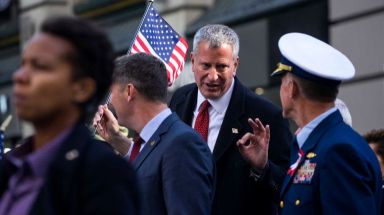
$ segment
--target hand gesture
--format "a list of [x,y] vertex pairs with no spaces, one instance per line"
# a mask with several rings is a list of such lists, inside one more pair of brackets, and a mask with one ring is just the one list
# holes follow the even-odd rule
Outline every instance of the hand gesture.
[[99,135],[107,142],[111,143],[115,137],[119,135],[119,125],[117,121],[117,120],[112,113],[108,108],[107,105],[100,105],[96,114],[93,120],[93,126],[96,130]]
[[244,158],[246,160],[250,163],[252,167],[258,170],[262,170],[265,168],[268,161],[268,152],[270,136],[270,130],[269,125],[264,126],[258,118],[254,119],[256,120],[248,119],[248,122],[253,129],[253,133],[246,133],[242,138],[237,141],[237,145],[241,154]]
[[132,144],[132,142],[121,130],[117,120],[113,114],[108,108],[106,104],[102,106],[99,106],[98,112],[96,114],[93,120],[93,126],[101,137],[113,147],[120,155],[125,156],[128,152]]

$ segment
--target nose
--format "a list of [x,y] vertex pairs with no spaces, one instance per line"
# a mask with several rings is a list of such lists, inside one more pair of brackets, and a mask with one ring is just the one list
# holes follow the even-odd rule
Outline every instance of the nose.
[[29,72],[22,66],[16,70],[13,75],[13,80],[14,84],[19,84],[28,82],[29,78]]
[[215,68],[211,68],[208,73],[208,79],[211,81],[216,81],[218,78],[218,74]]

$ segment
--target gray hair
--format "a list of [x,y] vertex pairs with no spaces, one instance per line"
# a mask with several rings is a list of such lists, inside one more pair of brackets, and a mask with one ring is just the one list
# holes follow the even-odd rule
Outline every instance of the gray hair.
[[203,41],[208,42],[210,48],[218,48],[225,44],[228,44],[232,46],[233,56],[234,57],[238,57],[239,49],[239,38],[235,31],[228,27],[228,26],[217,24],[213,24],[215,25],[207,25],[199,29],[196,33],[194,37],[193,44],[193,53],[196,53],[197,51],[198,44]]
[[347,106],[341,99],[337,98],[336,98],[335,102],[335,106],[340,112],[342,116],[344,122],[350,126],[352,127],[352,119],[351,114]]

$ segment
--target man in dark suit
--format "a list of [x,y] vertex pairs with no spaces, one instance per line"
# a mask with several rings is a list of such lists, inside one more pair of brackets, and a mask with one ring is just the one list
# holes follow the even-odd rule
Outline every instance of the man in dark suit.
[[[138,177],[140,194],[142,201],[141,214],[147,215],[158,214],[189,214],[193,215],[198,214],[206,215],[210,214],[214,187],[214,166],[211,154],[204,140],[191,128],[180,120],[177,115],[172,113],[166,104],[167,90],[167,75],[165,66],[158,58],[142,53],[129,56],[123,56],[117,59],[112,90],[111,102],[118,118],[118,123],[106,106],[101,106],[94,120],[94,124],[97,128],[98,133],[122,155],[131,160]],[[119,123],[140,135],[136,136],[133,144],[119,130]],[[138,141],[139,137],[143,140]]]
[[[175,92],[170,103],[171,109],[176,112],[184,122],[199,130],[196,125],[204,103],[209,102],[208,114],[209,122],[206,131],[201,133],[205,137],[215,160],[217,172],[217,179],[213,205],[213,214],[272,214],[277,208],[277,204],[274,204],[274,197],[278,191],[279,186],[285,176],[289,159],[289,143],[291,139],[287,121],[283,120],[280,109],[268,101],[256,95],[242,84],[236,77],[236,72],[239,61],[239,40],[237,34],[227,26],[219,25],[208,25],[200,29],[195,35],[191,57],[192,68],[196,83],[182,87]],[[247,132],[252,131],[247,121],[249,117],[253,118],[258,117],[269,123],[272,129],[271,142],[269,150],[270,160],[263,160],[260,168],[255,168],[242,158],[236,145],[236,141]]]
[[[273,74],[282,76],[280,91],[284,117],[291,118],[301,129],[297,134],[291,149],[291,165],[283,183],[280,196],[281,200],[279,214],[380,214],[381,177],[379,164],[373,152],[363,138],[348,125],[344,123],[342,116],[335,106],[335,101],[341,81],[354,77],[355,70],[349,59],[340,52],[327,44],[309,35],[298,33],[289,33],[279,39],[279,48],[282,54],[282,60]],[[254,158],[254,154],[258,154],[260,158],[269,156],[260,149],[268,147],[269,137],[269,128],[263,126],[260,119],[250,120],[254,133],[248,133],[238,142],[241,153],[255,165],[258,161]]]
[[17,114],[21,119],[31,122],[35,130],[35,134],[22,142],[20,146],[10,151],[0,163],[0,214],[18,215],[33,214],[43,215],[62,214],[137,214],[139,206],[134,171],[125,160],[118,157],[106,143],[94,140],[85,123],[87,115],[96,111],[97,105],[106,94],[112,79],[113,65],[113,50],[105,34],[87,22],[78,19],[66,17],[51,18],[42,24],[41,32],[35,35],[27,44],[22,55],[22,65],[14,74],[14,95],[13,99]]

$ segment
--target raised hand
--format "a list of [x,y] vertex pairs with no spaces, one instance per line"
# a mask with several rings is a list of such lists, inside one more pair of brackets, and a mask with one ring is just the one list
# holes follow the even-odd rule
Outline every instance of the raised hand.
[[269,125],[264,126],[260,120],[257,118],[254,120],[248,118],[248,122],[253,129],[253,133],[246,133],[242,138],[237,141],[237,145],[241,154],[244,158],[246,160],[250,163],[252,167],[258,170],[262,170],[266,167],[268,160],[268,152],[270,136],[270,130]]
[[99,106],[98,111],[95,116],[93,122],[93,126],[101,137],[107,142],[112,142],[115,137],[119,135],[119,125],[117,121],[117,120],[112,113],[108,108],[107,105],[103,105]]
[[98,106],[100,107],[93,120],[93,126],[101,137],[113,147],[120,155],[125,156],[128,152],[133,142],[125,135],[127,134],[122,132],[117,120],[113,114],[108,108],[107,105]]

